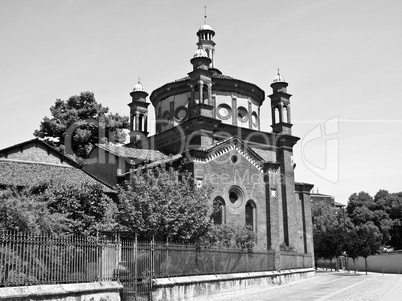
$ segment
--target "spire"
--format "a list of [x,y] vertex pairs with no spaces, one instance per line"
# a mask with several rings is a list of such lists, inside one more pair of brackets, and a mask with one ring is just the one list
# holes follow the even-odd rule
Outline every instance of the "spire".
[[144,88],[140,81],[140,78],[138,78],[138,83],[134,86],[133,91],[134,92],[145,92]]
[[278,70],[280,70],[278,67],[277,72],[277,74],[273,80],[273,83],[280,82],[285,82],[285,78],[284,80],[283,76],[280,75],[280,71]]
[[199,29],[197,33],[197,35],[199,39],[197,45],[200,49],[201,46],[206,52],[208,56],[211,60],[210,67],[214,68],[215,54],[215,50],[214,48],[215,44],[213,40],[215,33],[211,26],[210,27],[207,23],[207,7],[205,4],[204,9],[204,23]]

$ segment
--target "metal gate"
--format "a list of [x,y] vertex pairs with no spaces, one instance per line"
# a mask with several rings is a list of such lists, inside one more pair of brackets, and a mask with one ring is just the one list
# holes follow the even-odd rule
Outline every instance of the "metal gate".
[[118,269],[115,270],[115,278],[123,285],[122,300],[125,301],[145,301],[152,300],[152,280],[154,277],[154,242],[144,242],[138,243],[137,239],[129,239],[119,238],[120,244]]

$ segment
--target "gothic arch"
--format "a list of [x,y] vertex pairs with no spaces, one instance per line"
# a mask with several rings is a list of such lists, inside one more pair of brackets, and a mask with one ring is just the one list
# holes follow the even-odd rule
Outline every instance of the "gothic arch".
[[225,222],[225,212],[226,214],[225,206],[226,208],[225,203],[222,197],[219,196],[215,198],[213,202],[214,210],[212,217],[214,224],[224,224]]
[[256,230],[256,205],[254,201],[252,200],[248,200],[245,206],[245,225],[250,227],[255,233]]

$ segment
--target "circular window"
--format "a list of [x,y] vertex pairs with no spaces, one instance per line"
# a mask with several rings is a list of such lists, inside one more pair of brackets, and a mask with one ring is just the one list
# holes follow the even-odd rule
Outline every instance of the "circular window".
[[164,126],[168,125],[170,117],[169,111],[165,111],[162,116],[162,123]]
[[237,208],[242,206],[243,200],[243,193],[241,189],[237,186],[233,186],[229,189],[228,194],[228,196],[229,200],[232,205],[232,207]]
[[220,104],[217,108],[217,113],[218,117],[219,117],[224,120],[230,118],[232,114],[232,111],[230,106],[226,104]]
[[230,203],[235,203],[238,199],[239,198],[237,194],[236,193],[232,191],[232,192],[229,193],[229,200],[232,202]]
[[258,116],[256,112],[253,112],[252,115],[252,124],[254,127],[258,127]]
[[248,121],[248,113],[247,109],[243,107],[239,107],[237,110],[237,116],[239,121],[244,123]]
[[177,121],[181,121],[185,119],[187,116],[187,108],[183,106],[178,107],[175,111],[175,118]]
[[238,160],[238,157],[236,155],[232,155],[231,160],[231,161],[234,165]]

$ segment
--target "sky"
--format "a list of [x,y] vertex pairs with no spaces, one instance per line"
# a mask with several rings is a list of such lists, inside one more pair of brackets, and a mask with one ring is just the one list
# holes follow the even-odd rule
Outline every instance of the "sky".
[[[196,49],[197,31],[204,21],[204,5],[207,5],[207,22],[215,31],[216,67],[225,74],[258,85],[268,96],[272,92],[270,85],[278,69],[289,84],[288,91],[291,95],[292,133],[301,138],[294,149],[296,181],[315,184],[314,191],[335,196],[335,201],[346,204],[351,193],[365,191],[373,195],[380,189],[396,192],[402,191],[402,55],[402,2],[398,0],[316,0],[250,1],[208,0],[201,1],[179,0],[165,1],[107,0],[0,0],[0,149],[31,139],[43,118],[50,115],[49,109],[57,99],[65,100],[84,91],[92,91],[97,101],[115,113],[129,115],[130,92],[139,79],[148,93],[168,82],[184,77],[192,70],[190,60]],[[268,97],[261,109],[261,130],[271,131],[270,103]]]

